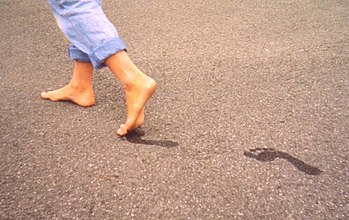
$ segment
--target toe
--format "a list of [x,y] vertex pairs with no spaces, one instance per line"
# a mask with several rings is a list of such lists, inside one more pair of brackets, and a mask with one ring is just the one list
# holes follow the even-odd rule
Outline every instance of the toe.
[[117,135],[121,137],[125,136],[127,134],[127,130],[125,125],[123,123],[121,126],[120,124],[120,127],[117,131]]
[[45,99],[49,98],[48,95],[49,92],[42,92],[41,95],[41,97]]

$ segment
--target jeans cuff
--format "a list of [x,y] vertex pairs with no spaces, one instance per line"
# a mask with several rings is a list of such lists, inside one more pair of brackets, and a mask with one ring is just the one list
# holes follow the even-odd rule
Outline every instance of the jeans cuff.
[[105,42],[97,48],[95,49],[94,50],[94,54],[93,54],[97,61],[93,62],[94,67],[98,69],[104,67],[105,67],[104,61],[109,57],[112,55],[113,55],[120,51],[126,51],[126,46],[120,37],[110,40]]
[[76,60],[82,62],[91,62],[91,61],[88,55],[76,48],[75,46],[71,45],[70,45],[68,49],[69,56],[71,61]]

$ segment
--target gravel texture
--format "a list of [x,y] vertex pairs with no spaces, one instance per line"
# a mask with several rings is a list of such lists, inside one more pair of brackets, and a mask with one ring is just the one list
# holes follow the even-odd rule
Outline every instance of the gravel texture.
[[104,0],[104,9],[128,46],[129,54],[138,66],[160,84],[157,92],[146,108],[146,124],[138,131],[126,138],[120,139],[116,136],[116,129],[125,119],[125,105],[122,89],[107,68],[96,71],[94,77],[97,104],[90,108],[83,108],[67,102],[53,103],[40,98],[41,91],[58,88],[70,80],[72,65],[67,56],[67,42],[57,26],[46,1],[1,0],[0,5],[0,124],[0,219],[349,219],[349,211],[349,2],[345,0],[238,0],[174,0],[150,1]]

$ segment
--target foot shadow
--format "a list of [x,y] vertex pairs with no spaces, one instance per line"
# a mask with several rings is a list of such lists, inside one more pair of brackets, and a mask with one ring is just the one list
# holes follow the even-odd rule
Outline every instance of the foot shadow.
[[259,161],[264,162],[269,162],[274,160],[277,158],[281,158],[286,160],[296,167],[299,170],[309,175],[320,175],[323,171],[302,161],[299,159],[285,152],[276,150],[272,148],[254,148],[256,149],[251,149],[248,151],[244,151],[244,155],[247,157],[253,158]]
[[145,132],[139,129],[137,129],[129,133],[125,136],[126,140],[130,142],[136,144],[151,145],[162,146],[160,147],[171,148],[176,147],[180,144],[179,143],[169,140],[150,140],[142,139],[142,136],[144,136]]

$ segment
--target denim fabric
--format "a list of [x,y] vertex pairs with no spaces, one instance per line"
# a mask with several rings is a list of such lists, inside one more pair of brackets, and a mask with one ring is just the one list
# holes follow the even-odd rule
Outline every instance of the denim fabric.
[[71,43],[68,49],[69,55],[71,60],[77,60],[83,62],[92,62],[94,68],[100,68],[105,67],[104,60],[110,56],[122,50],[126,50],[126,47],[114,26],[108,19],[101,8],[102,0],[48,0],[49,5],[50,5],[59,27]]

